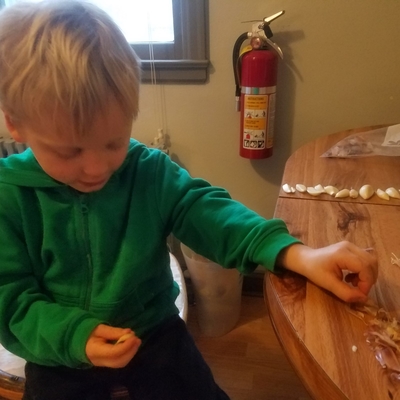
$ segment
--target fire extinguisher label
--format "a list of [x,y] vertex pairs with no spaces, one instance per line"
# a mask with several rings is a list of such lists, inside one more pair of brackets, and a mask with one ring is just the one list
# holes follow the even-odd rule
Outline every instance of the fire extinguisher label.
[[[270,101],[270,97],[275,95],[256,95],[252,94],[250,95],[244,95],[244,109],[243,132],[243,147],[256,150],[261,150],[272,146],[273,139],[267,129],[270,124],[268,124],[269,114],[272,110],[269,110]],[[271,104],[274,104],[273,100]]]

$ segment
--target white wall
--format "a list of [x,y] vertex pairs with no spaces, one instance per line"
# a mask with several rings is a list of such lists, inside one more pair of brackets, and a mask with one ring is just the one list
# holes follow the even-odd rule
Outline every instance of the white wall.
[[[210,56],[211,64],[209,82],[203,85],[167,85],[156,87],[142,85],[140,115],[131,135],[148,144],[156,134],[157,128],[162,127],[170,137],[172,157],[189,170],[192,175],[204,177],[213,184],[228,188],[232,196],[266,217],[272,217],[285,161],[289,155],[301,145],[319,136],[346,129],[376,124],[400,122],[400,0],[254,0],[250,2],[241,0],[209,0],[210,38]],[[279,67],[274,155],[270,159],[251,161],[238,157],[239,116],[234,106],[234,81],[231,62],[233,45],[238,36],[251,28],[251,24],[241,22],[263,18],[282,9],[287,13],[272,24],[274,39],[283,50],[285,57]],[[0,134],[5,131],[2,124]]]
[[[400,122],[400,1],[390,0],[254,0],[250,2],[239,0],[209,0],[210,22],[210,50],[211,68],[209,82],[204,85],[166,85],[157,89],[146,84],[142,87],[141,110],[139,119],[134,127],[133,136],[147,143],[151,141],[161,123],[163,109],[165,122],[164,128],[170,137],[172,156],[188,169],[192,175],[207,178],[212,184],[226,187],[233,196],[266,217],[272,217],[285,161],[289,155],[301,145],[319,136],[342,130],[375,124]],[[238,154],[239,116],[234,107],[234,81],[231,62],[232,48],[237,37],[252,26],[241,22],[271,15],[282,9],[287,12],[271,25],[275,40],[284,52],[285,58],[280,64],[278,82],[275,143],[274,154],[270,159],[253,161],[240,158]]]

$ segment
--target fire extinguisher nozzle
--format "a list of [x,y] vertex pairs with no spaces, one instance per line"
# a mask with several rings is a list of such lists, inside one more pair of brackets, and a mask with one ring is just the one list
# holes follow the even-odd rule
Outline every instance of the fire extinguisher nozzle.
[[240,96],[236,96],[235,99],[236,111],[240,112],[241,111],[241,107]]

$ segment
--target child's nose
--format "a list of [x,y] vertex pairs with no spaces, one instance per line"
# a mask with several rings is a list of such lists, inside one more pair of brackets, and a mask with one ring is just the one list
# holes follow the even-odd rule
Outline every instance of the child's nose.
[[108,167],[107,160],[103,153],[99,152],[92,151],[88,151],[85,155],[83,161],[83,173],[89,176],[101,177],[108,172]]

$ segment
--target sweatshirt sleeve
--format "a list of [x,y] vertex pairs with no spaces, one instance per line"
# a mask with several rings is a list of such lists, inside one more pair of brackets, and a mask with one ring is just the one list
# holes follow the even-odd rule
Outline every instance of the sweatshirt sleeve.
[[275,262],[278,255],[283,249],[300,241],[289,234],[285,222],[279,219],[267,220],[238,202],[232,199],[226,190],[212,186],[204,180],[190,177],[187,171],[181,168],[170,160],[168,156],[160,155],[156,176],[156,195],[160,212],[176,237],[196,252],[210,259],[227,268],[237,268],[242,274],[251,273],[259,264],[273,272],[278,272]]
[[6,349],[28,361],[50,366],[57,365],[65,365],[71,367],[82,367],[90,365],[85,353],[85,342],[91,331],[101,322],[86,312],[75,307],[68,307],[57,304],[44,294],[39,279],[34,275],[28,248],[24,240],[23,230],[18,220],[18,213],[13,212],[13,204],[5,204],[4,197],[0,203],[0,247],[1,251],[0,268],[0,341]]

